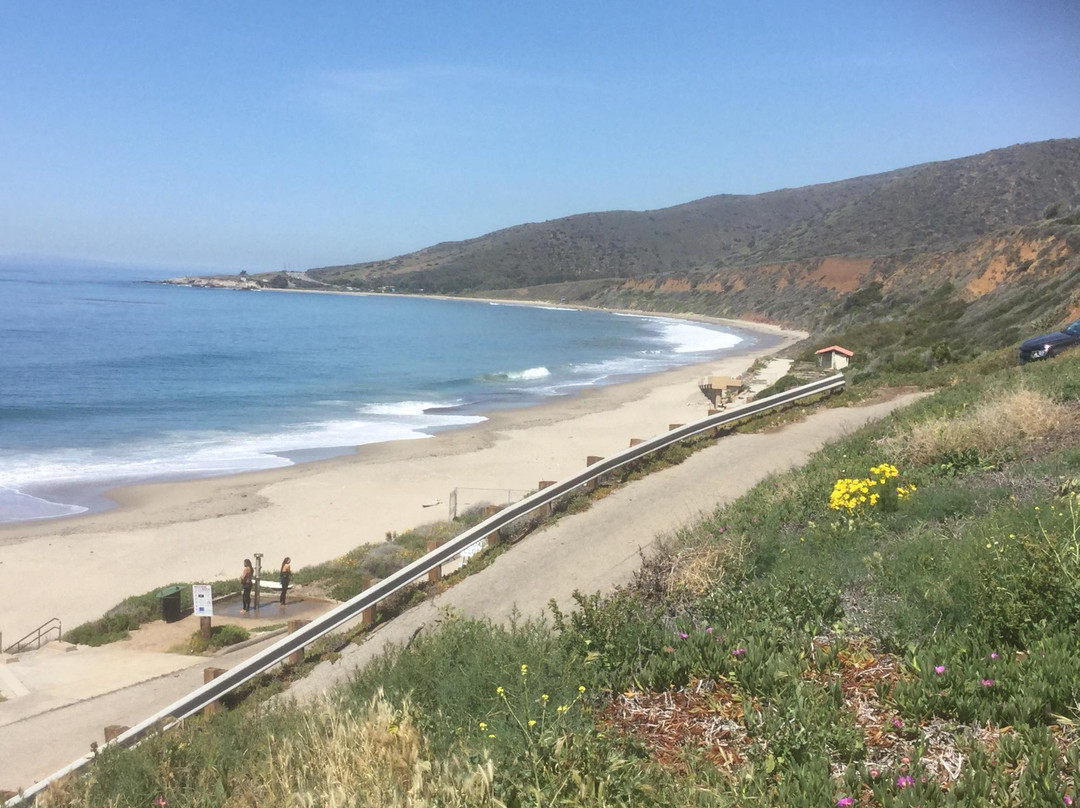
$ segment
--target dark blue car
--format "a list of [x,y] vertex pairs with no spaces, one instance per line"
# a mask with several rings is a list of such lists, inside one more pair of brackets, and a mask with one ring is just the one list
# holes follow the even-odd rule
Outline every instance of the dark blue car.
[[1072,323],[1062,330],[1029,339],[1022,343],[1019,350],[1019,360],[1021,364],[1032,361],[1050,358],[1065,349],[1080,343],[1080,319]]

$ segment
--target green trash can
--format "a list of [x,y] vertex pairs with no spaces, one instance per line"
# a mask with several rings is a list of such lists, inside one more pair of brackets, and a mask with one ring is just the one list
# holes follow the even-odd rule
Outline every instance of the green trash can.
[[158,591],[157,595],[161,602],[161,613],[162,619],[166,622],[175,622],[179,620],[181,616],[181,586],[169,586]]

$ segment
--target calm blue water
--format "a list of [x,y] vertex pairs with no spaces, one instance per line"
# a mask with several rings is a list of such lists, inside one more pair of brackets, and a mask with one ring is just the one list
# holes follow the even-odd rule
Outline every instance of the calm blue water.
[[436,430],[478,422],[484,413],[505,406],[524,406],[589,385],[610,383],[704,359],[756,339],[752,334],[679,321],[562,309],[406,298],[201,290],[142,282],[182,272],[0,262],[0,522],[68,515],[103,506],[101,492],[117,484],[224,474],[287,465],[365,443],[426,437]]

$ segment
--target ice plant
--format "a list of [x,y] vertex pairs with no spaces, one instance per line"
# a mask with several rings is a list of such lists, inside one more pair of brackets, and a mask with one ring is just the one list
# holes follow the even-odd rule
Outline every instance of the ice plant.
[[935,674],[940,675],[944,674],[946,670],[946,665],[939,665],[934,668]]
[[854,806],[854,799],[851,797],[843,797],[837,800],[836,805],[840,808],[845,808],[848,806]]
[[915,782],[913,777],[909,775],[903,775],[898,777],[896,783],[899,788],[903,789],[914,785]]

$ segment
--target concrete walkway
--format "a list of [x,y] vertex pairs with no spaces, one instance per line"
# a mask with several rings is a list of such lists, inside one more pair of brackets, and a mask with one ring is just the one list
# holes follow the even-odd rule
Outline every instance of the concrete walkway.
[[334,607],[334,602],[298,595],[284,608],[264,594],[264,607],[257,613],[240,615],[238,599],[215,603],[214,625],[239,624],[252,632],[250,642],[210,657],[169,652],[184,645],[199,629],[199,619],[190,615],[172,624],[157,620],[133,632],[130,639],[98,647],[78,646],[65,642],[52,642],[35,651],[0,657],[0,736],[0,790],[10,790],[31,785],[88,752],[91,742],[104,742],[104,728],[109,725],[131,726],[203,684],[203,667],[230,668],[280,636],[284,629],[262,632],[258,630],[283,626],[288,619],[313,619]]
[[[524,617],[539,616],[553,597],[564,609],[572,606],[572,592],[606,591],[628,581],[639,565],[639,553],[651,547],[658,538],[737,498],[767,476],[804,463],[809,456],[829,442],[918,398],[913,394],[867,407],[826,409],[774,433],[731,435],[683,462],[617,490],[581,514],[565,518],[520,542],[491,566],[379,628],[365,644],[347,647],[336,662],[319,665],[308,678],[294,684],[285,696],[297,699],[317,698],[383,650],[387,643],[402,644],[420,627],[434,625],[443,606],[467,615],[505,621],[515,610]],[[144,659],[118,656],[135,652],[116,647],[110,660],[108,648],[52,652],[53,659],[91,659],[90,651],[100,651],[105,682],[88,672],[100,684],[92,694],[78,676],[65,687],[61,674],[47,672],[46,649],[41,650],[40,680],[55,682],[49,693],[50,707],[35,713],[16,706],[22,698],[0,704],[0,790],[29,786],[86,753],[92,741],[103,742],[103,727],[112,724],[132,725],[202,685],[202,668],[207,665],[228,668],[258,651],[262,644],[217,657],[176,658],[175,669],[154,667],[164,663],[153,654]],[[108,693],[101,688],[119,686]]]

